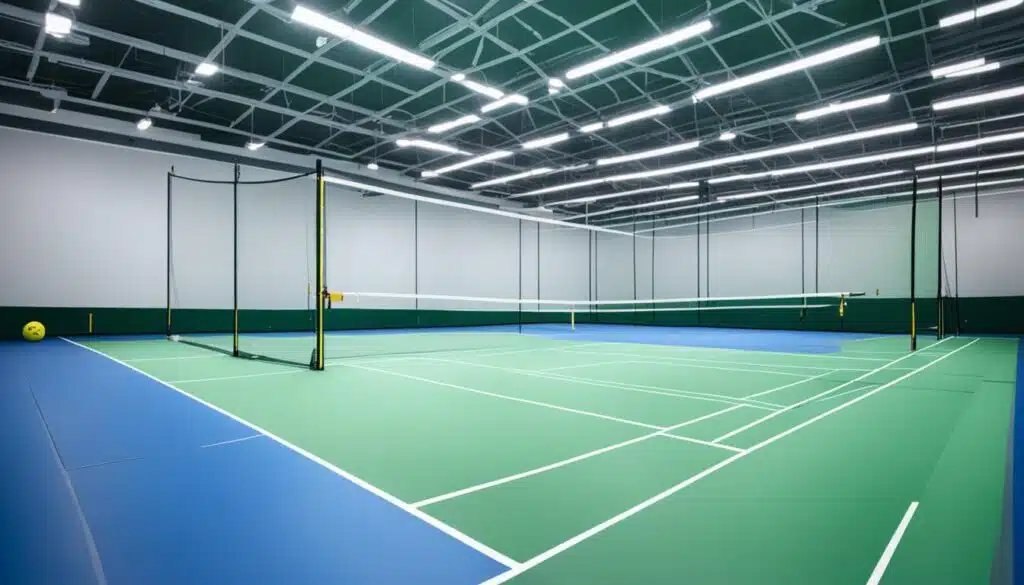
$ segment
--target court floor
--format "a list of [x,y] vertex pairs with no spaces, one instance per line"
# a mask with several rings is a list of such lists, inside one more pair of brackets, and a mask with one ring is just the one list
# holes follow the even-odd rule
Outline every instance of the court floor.
[[[75,500],[75,523],[87,536],[82,565],[104,582],[357,583],[617,584],[626,583],[897,585],[989,583],[1003,543],[1007,462],[1018,358],[1017,339],[961,337],[922,341],[920,352],[908,354],[906,337],[810,334],[817,350],[771,351],[717,347],[700,333],[666,329],[655,336],[678,336],[667,343],[637,343],[626,329],[594,327],[579,336],[503,333],[508,343],[430,352],[397,352],[330,360],[325,372],[233,358],[163,339],[56,340],[33,346],[3,346],[0,360],[17,356],[22,373],[32,372],[29,390]],[[397,336],[482,335],[474,332],[401,333]],[[329,343],[361,344],[359,336],[335,336]]]

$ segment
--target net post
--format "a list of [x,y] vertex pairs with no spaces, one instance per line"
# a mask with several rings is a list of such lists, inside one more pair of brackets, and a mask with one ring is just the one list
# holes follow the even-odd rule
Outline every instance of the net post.
[[575,332],[575,309],[573,306],[570,310],[571,331]]
[[238,285],[238,196],[240,173],[240,166],[236,163],[234,167],[233,192],[233,329],[232,354],[235,358],[239,356],[239,318]]
[[937,314],[936,339],[939,340],[944,337],[944,313],[942,289],[942,275],[943,261],[942,238],[942,206],[943,184],[942,176],[939,176],[937,187],[938,219],[937,234],[937,245],[938,249],[937,258],[937,280],[938,284],[937,288],[936,309]]
[[918,188],[918,177],[915,172],[912,185],[911,213],[910,248],[910,306],[911,344],[910,351],[917,351],[916,318],[916,281],[915,277],[916,267],[916,231]]
[[167,175],[166,202],[166,324],[165,322],[167,338],[172,335],[171,280],[172,254],[172,196],[174,168],[172,165]]
[[324,370],[324,353],[325,347],[324,328],[324,303],[323,292],[325,288],[324,243],[324,213],[325,203],[323,161],[317,158],[315,175],[316,181],[316,222],[315,226],[316,248],[316,308],[314,330],[315,328],[316,345],[311,363],[311,370]]

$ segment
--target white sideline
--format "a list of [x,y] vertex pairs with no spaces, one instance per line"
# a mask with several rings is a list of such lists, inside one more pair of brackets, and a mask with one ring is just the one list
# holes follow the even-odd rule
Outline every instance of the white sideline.
[[728,458],[708,468],[676,485],[541,553],[523,562],[508,571],[485,581],[480,585],[498,585],[507,581],[611,527],[686,488],[704,478],[753,453],[822,419],[870,397],[918,373],[974,344],[979,339],[975,339],[970,342],[949,352],[906,374],[873,390],[854,398],[812,418],[762,441],[742,452]]
[[[804,374],[777,370],[745,368],[706,365],[716,363],[725,364],[762,366],[766,365],[746,362],[730,362],[719,360],[703,360],[695,358],[686,358],[670,356],[654,356],[626,352],[592,351],[582,351],[565,349],[560,351],[576,354],[598,355],[617,358],[626,357],[636,360],[643,360],[649,363],[661,365],[677,365],[672,362],[678,362],[689,367],[718,370],[732,372],[742,371],[756,373],[803,377]],[[781,367],[818,370],[830,368],[815,366],[799,366],[777,365]],[[777,364],[767,364],[772,366]]]
[[64,341],[113,361],[182,395],[271,439],[298,454],[318,464],[404,511],[497,562],[512,568],[519,567],[519,562],[495,550],[435,518],[415,508],[387,492],[260,427],[217,406],[190,394],[133,366],[95,349],[68,339],[61,336]]
[[900,522],[891,538],[868,580],[866,585],[878,585],[881,581],[886,569],[919,505],[917,501],[911,503]]
[[731,404],[739,404],[764,410],[773,410],[784,407],[779,404],[755,400],[749,400],[723,395],[685,390],[681,390],[651,386],[647,385],[602,381],[565,375],[556,373],[550,373],[469,362],[440,358],[420,357],[419,360],[468,366],[472,366],[526,375],[559,381],[567,381],[587,385],[681,398],[685,398]]
[[342,367],[349,367],[418,381],[431,384],[516,402],[522,403],[598,418],[645,428],[661,431],[664,427],[598,413],[587,411],[521,398],[486,391],[423,377],[392,371],[379,369],[359,364],[346,364]]
[[666,434],[665,437],[681,441],[713,447],[714,447],[740,453],[744,452],[745,449],[710,441],[706,441],[690,437],[678,435]]
[[420,508],[493,487],[542,473],[587,459],[659,436],[667,436],[668,432],[744,407],[743,405],[737,405],[707,414],[661,430],[585,453],[547,465],[465,488],[412,503],[413,507]]
[[743,397],[745,399],[752,399],[764,395],[772,393],[817,379],[836,373],[836,370],[832,370],[818,375],[801,380],[753,394]]

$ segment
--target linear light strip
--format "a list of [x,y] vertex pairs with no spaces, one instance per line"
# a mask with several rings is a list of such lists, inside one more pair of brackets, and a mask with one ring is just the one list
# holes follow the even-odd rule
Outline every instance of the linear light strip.
[[961,71],[973,69],[982,66],[986,64],[986,59],[983,57],[946,66],[939,67],[931,70],[930,73],[934,79],[946,77]]
[[502,184],[521,179],[554,172],[554,169],[545,167],[535,169],[514,175],[503,177],[477,183],[471,185],[471,189],[478,189],[490,186]]
[[1024,157],[1024,151],[1017,151],[1006,153],[974,157],[924,165],[916,166],[915,170],[921,171],[969,164],[1016,157]]
[[523,143],[521,147],[524,150],[530,150],[542,148],[566,141],[570,139],[570,135],[567,131],[560,134],[533,140]]
[[624,163],[632,161],[658,157],[689,150],[695,149],[700,145],[700,141],[692,141],[690,142],[624,155],[597,160],[597,166],[604,166]]
[[787,63],[700,90],[694,94],[692,99],[694,103],[742,88],[795,72],[838,60],[865,50],[879,46],[881,42],[880,36],[873,36],[850,43],[801,59]]
[[657,105],[657,106],[644,110],[621,116],[608,121],[605,125],[609,128],[620,126],[636,121],[647,118],[659,116],[667,113],[671,111],[671,107],[664,105]]
[[451,165],[431,171],[422,171],[421,176],[425,178],[436,176],[471,166],[504,158],[512,155],[514,153],[507,151],[496,151],[479,156]]
[[798,113],[795,118],[797,121],[806,121],[841,112],[868,107],[885,103],[889,101],[891,94],[886,94],[845,102],[840,102],[832,103],[827,106],[813,110]]
[[631,190],[584,197],[548,203],[542,207],[560,206],[590,203],[615,198],[619,198],[637,194],[678,189],[683,188],[690,188],[699,186],[697,182],[687,182],[668,185],[642,188]]
[[444,153],[453,154],[469,155],[469,153],[447,145],[439,143],[418,139],[398,139],[395,144],[400,148],[408,148],[412,147]]
[[510,212],[504,210],[478,206],[454,201],[438,199],[377,186],[331,176],[325,176],[323,181],[361,190],[444,206],[527,221],[576,229],[583,229],[591,231],[607,233],[632,237],[632,234],[598,226],[592,226],[580,225],[558,220]]
[[464,86],[472,91],[496,100],[503,98],[505,95],[502,91],[485,85],[472,80],[467,79],[466,74],[459,73],[452,76],[451,80]]
[[349,41],[370,50],[395,60],[403,62],[425,70],[431,70],[437,65],[434,61],[363,32],[358,29],[300,5],[297,5],[291,16],[292,20],[322,31],[330,33],[343,40]]
[[946,75],[946,78],[955,78],[979,74],[1000,69],[1000,62],[992,62],[975,68],[963,70],[952,73]]
[[511,105],[517,105],[524,106],[529,103],[529,99],[519,94],[511,94],[485,105],[481,109],[481,113],[486,113]]
[[944,28],[972,21],[979,18],[1002,11],[1010,9],[1024,4],[1024,0],[1002,0],[997,2],[984,5],[976,9],[954,14],[948,17],[942,18],[939,23],[940,28]]
[[428,128],[428,132],[436,134],[445,132],[457,127],[474,123],[482,119],[478,116],[470,114],[447,122],[434,125]]
[[936,111],[941,111],[974,105],[1000,100],[1024,96],[1024,86],[1017,86],[1011,88],[960,98],[934,102],[932,107]]
[[711,30],[713,26],[710,21],[705,20],[645,42],[614,53],[572,69],[567,72],[565,78],[572,80],[585,76],[646,54],[660,50],[698,36]]
[[640,209],[689,201],[694,201],[698,199],[699,195],[690,195],[686,196],[648,202],[640,203],[617,207],[611,209],[579,214],[563,218],[567,221],[582,218],[591,218],[604,215],[636,209]]
[[718,198],[719,201],[730,201],[794,192],[824,187],[857,182],[902,174],[905,171],[899,170],[890,171],[861,176],[847,178],[798,186],[774,189],[765,191],[752,191],[747,193],[731,195],[726,195]]

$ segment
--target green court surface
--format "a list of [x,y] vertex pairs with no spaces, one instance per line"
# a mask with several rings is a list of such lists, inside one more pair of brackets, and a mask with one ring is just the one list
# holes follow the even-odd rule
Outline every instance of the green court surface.
[[[893,336],[844,342],[840,352],[808,354],[563,340],[498,333],[507,340],[477,348],[454,342],[455,349],[333,359],[324,373],[252,360],[246,361],[170,341],[89,341],[87,345],[231,414],[379,488],[518,563],[493,584],[635,583],[900,585],[988,583],[1003,520],[1003,496],[1018,341],[964,337],[925,342],[916,354],[907,354],[907,338]],[[337,336],[330,343],[362,344],[367,337]],[[395,334],[390,341],[399,348],[404,334]]]

